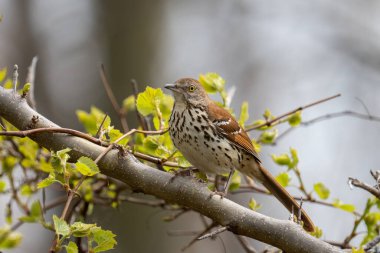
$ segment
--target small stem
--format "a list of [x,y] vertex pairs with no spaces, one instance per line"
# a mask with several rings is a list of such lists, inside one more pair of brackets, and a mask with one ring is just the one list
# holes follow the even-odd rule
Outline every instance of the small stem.
[[339,94],[319,100],[316,101],[311,103],[304,106],[301,106],[289,112],[283,114],[271,120],[265,122],[259,125],[249,125],[245,127],[245,130],[248,131],[259,129],[266,126],[268,127],[271,126],[278,121],[299,111],[301,111],[313,106],[314,106],[338,97],[342,95],[340,94]]

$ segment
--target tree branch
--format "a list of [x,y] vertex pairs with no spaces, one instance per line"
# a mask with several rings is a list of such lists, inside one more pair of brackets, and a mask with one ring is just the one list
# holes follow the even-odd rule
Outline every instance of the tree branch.
[[[306,252],[310,253],[317,252],[344,252],[337,248],[309,235],[298,224],[285,220],[277,220],[257,213],[227,199],[222,199],[218,196],[210,196],[210,191],[207,186],[194,179],[176,177],[171,183],[171,174],[153,168],[141,163],[132,154],[122,155],[115,150],[111,150],[98,163],[102,173],[128,184],[134,191],[138,191],[155,196],[169,203],[176,203],[200,213],[210,218],[217,224],[228,227],[231,232],[261,241],[282,249],[289,253],[296,252],[301,253]],[[33,110],[20,96],[9,90],[0,87],[0,115],[20,130],[29,128],[33,118],[39,117],[33,124],[33,128],[45,128],[58,126]],[[70,155],[72,159],[77,159],[81,156],[87,156],[94,159],[104,152],[105,148],[78,137],[53,134],[54,133],[43,132],[29,136],[40,145],[53,150],[60,150],[68,147],[72,149]]]

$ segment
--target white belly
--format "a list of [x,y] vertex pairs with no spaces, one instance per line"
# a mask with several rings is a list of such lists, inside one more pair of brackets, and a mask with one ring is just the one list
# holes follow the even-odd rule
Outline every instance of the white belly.
[[170,120],[170,134],[174,144],[189,162],[198,169],[206,173],[221,174],[228,173],[233,169],[238,169],[241,158],[241,154],[235,146],[231,145],[229,141],[223,137],[218,136],[215,130],[212,129],[211,122],[205,124],[206,120],[201,120],[202,123],[198,122],[198,117],[206,117],[205,113],[198,109],[197,113],[189,114],[188,110],[179,110],[182,108],[173,108],[173,114]]

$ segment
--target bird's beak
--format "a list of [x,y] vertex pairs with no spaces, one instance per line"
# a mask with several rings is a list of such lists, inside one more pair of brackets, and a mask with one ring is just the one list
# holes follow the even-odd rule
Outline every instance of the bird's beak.
[[165,88],[173,91],[178,91],[177,86],[174,84],[167,84],[163,87]]

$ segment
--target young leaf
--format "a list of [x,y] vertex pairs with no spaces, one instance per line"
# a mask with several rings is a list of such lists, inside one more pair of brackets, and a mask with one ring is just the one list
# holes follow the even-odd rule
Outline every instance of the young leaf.
[[125,112],[134,111],[136,107],[135,95],[131,95],[129,96],[123,100],[123,101],[122,105]]
[[4,192],[6,187],[6,182],[4,180],[0,180],[0,193]]
[[0,249],[9,249],[17,247],[21,242],[22,238],[22,235],[19,233],[10,231],[10,229],[6,227],[2,227],[1,229],[0,227],[0,239],[1,237],[0,244]]
[[248,205],[250,209],[255,211],[261,208],[261,205],[256,202],[254,198],[251,198]]
[[92,176],[100,172],[100,171],[96,163],[90,158],[82,156],[82,157],[79,158],[75,165],[76,165],[76,168],[82,175],[87,176]]
[[1,82],[5,79],[7,72],[7,68],[5,67],[1,69],[0,70],[0,82]]
[[314,184],[314,190],[321,199],[326,199],[328,198],[330,194],[330,190],[326,187],[325,186],[323,183],[319,182],[319,183]]
[[318,238],[320,238],[323,234],[323,233],[322,229],[316,226],[315,229],[315,231],[311,233],[310,234],[315,237]]
[[229,191],[232,191],[240,188],[241,181],[241,177],[239,173],[237,172],[239,171],[235,171],[233,175],[232,174],[231,182],[229,187]]
[[282,154],[278,156],[276,155],[271,155],[272,159],[276,164],[280,165],[284,166],[282,165],[288,166],[291,162],[290,157],[286,154]]
[[37,200],[33,202],[30,209],[30,215],[34,217],[39,218],[42,216],[42,209],[41,204],[39,200]]
[[94,249],[94,252],[101,252],[109,250],[114,248],[114,247],[117,243],[114,237],[117,236],[110,231],[108,230],[103,230],[99,227],[96,227],[91,230],[93,237],[94,241],[98,244],[97,245]]
[[248,102],[243,102],[241,106],[241,110],[239,119],[239,123],[242,127],[249,118],[248,107]]
[[68,245],[65,246],[66,250],[66,253],[78,253],[78,247],[75,242],[70,241],[68,244]]
[[275,129],[271,131],[266,131],[261,134],[260,137],[260,141],[265,144],[272,144],[277,136],[278,135],[278,131],[279,130]]
[[283,172],[279,174],[274,178],[282,185],[280,186],[286,187],[288,186],[291,179],[291,178],[288,173],[284,172]]
[[23,88],[22,91],[22,95],[25,96],[29,91],[31,87],[31,84],[30,83],[26,83]]
[[157,111],[161,102],[164,98],[164,94],[160,88],[155,89],[151,87],[147,86],[149,87],[146,87],[145,91],[139,94],[138,95],[136,103],[137,109],[141,115],[146,116],[150,114],[156,114]]
[[76,237],[80,237],[89,236],[92,228],[96,227],[96,224],[87,224],[80,222],[74,222],[70,227],[72,234],[72,235]]
[[30,196],[33,192],[33,190],[30,185],[26,184],[24,184],[23,186],[22,184],[20,191],[21,195],[26,196]]
[[224,90],[225,80],[220,76],[216,73],[206,73],[205,75],[201,74],[199,76],[199,81],[203,87],[204,87],[207,92],[212,93],[220,92]]
[[49,186],[55,182],[59,182],[59,181],[55,179],[55,177],[54,173],[50,173],[48,177],[39,182],[38,181],[37,188],[39,189],[44,188]]
[[68,236],[70,233],[70,228],[66,222],[65,220],[61,219],[55,215],[53,215],[54,228],[57,235]]
[[290,152],[292,160],[291,165],[289,168],[292,169],[290,168],[294,168],[298,165],[299,161],[298,155],[296,149],[292,148],[290,148]]
[[289,116],[287,119],[288,122],[291,127],[295,127],[299,125],[301,123],[302,119],[301,115],[301,111],[297,111],[297,112]]
[[355,211],[355,206],[351,204],[344,204],[341,200],[337,199],[335,199],[333,203],[333,206],[348,212],[352,212],[351,213]]

